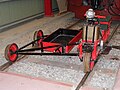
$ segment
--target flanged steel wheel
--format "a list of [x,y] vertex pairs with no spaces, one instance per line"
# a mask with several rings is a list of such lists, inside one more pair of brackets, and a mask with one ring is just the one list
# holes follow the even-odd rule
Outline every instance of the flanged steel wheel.
[[7,45],[7,47],[5,49],[5,56],[6,60],[10,61],[11,62],[15,62],[17,60],[18,56],[17,52],[16,51],[18,50],[18,46],[14,43],[12,44]]
[[33,39],[34,41],[37,40],[36,44],[35,42],[33,46],[40,46],[41,44],[40,43],[42,42],[43,38],[43,31],[41,30],[37,31],[35,31]]
[[83,56],[83,60],[84,70],[85,74],[86,72],[90,72],[90,63],[91,57],[91,53],[85,52]]

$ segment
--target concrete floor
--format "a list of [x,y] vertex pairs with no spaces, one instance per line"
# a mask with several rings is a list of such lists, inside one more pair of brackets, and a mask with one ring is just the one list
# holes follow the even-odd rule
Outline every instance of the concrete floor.
[[70,87],[71,89],[72,85],[61,83],[59,83],[55,82],[42,79],[31,78],[18,75],[17,75],[10,73],[2,73],[1,71],[0,76],[0,90],[71,90]]
[[[0,43],[1,41],[0,50],[0,65],[4,64],[7,61],[4,58],[4,50],[7,44],[13,43],[14,42],[18,44],[20,46],[27,43],[32,40],[34,31],[41,29],[45,29],[42,31],[46,34],[49,34],[59,28],[63,27],[63,28],[68,26],[76,21],[78,19],[72,19],[74,18],[74,14],[70,13],[67,13],[60,16],[50,17],[46,17],[32,21],[23,25],[19,26],[16,27],[1,33],[0,34]],[[40,78],[33,78],[29,76],[19,75],[14,73],[0,72],[0,90],[34,90],[74,90],[74,85],[70,84],[63,83],[49,80]],[[120,68],[119,70],[116,81],[115,85],[113,90],[120,90],[120,85],[119,87],[120,81]],[[94,87],[87,86],[80,89],[81,90],[104,90]],[[70,17],[63,22],[61,19],[61,17]],[[79,27],[80,26],[76,27],[79,28]],[[26,38],[23,37],[25,36]]]

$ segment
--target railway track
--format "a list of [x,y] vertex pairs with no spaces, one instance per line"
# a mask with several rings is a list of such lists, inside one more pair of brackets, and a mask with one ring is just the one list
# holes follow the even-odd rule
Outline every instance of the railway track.
[[[25,56],[21,56],[23,57],[20,57],[17,61],[13,63],[9,62],[6,63],[1,66],[0,67],[0,71],[4,71],[9,67],[15,63],[19,62],[21,59],[25,58]],[[75,89],[75,90],[79,90],[84,84],[86,80],[91,72],[87,72],[87,74],[86,72],[82,79],[79,83]],[[105,42],[106,47],[114,35],[120,25],[119,23],[114,29],[111,34],[106,43]],[[78,21],[73,24],[67,27],[66,29],[68,29],[79,23],[81,21]],[[97,59],[99,59],[99,58],[102,54],[101,53]],[[104,52],[104,51],[105,50],[101,51]]]

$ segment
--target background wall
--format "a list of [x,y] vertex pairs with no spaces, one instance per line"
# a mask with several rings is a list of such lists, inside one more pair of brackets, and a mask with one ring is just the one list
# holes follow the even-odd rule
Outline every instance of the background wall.
[[[33,16],[38,15],[38,16],[43,14],[44,12],[44,0],[0,0],[0,27],[10,24],[14,22],[14,23],[18,21],[26,18],[29,17]],[[52,0],[52,4],[54,10],[55,8],[56,10],[57,6],[56,0]]]

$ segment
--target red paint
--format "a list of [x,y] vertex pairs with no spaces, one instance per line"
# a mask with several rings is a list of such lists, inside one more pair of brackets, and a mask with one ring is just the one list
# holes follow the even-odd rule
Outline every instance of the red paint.
[[45,16],[54,16],[52,10],[52,0],[44,0],[44,4]]
[[18,56],[18,54],[16,53],[13,54],[13,52],[15,52],[18,50],[18,46],[14,43],[10,45],[9,45],[7,49],[7,52],[6,52],[10,61],[12,62],[16,61],[16,60]]
[[[57,43],[45,42],[43,40],[42,44],[43,42],[43,47],[53,46],[58,45],[59,46],[61,44]],[[57,47],[52,47],[54,48],[43,49],[50,52],[54,52],[55,51]],[[62,52],[62,51],[61,47],[59,50]]]
[[79,51],[79,58],[82,59],[83,55],[83,53],[82,48],[83,50],[82,46],[82,42],[81,42],[78,47]]
[[38,46],[41,47],[41,45],[43,38],[43,32],[44,31],[40,30],[38,31],[37,32],[37,39],[39,39],[37,42]]
[[90,70],[92,70],[95,64],[94,60],[93,62],[92,60],[90,63]]
[[[72,43],[78,42],[82,37],[82,30],[69,42],[69,44]],[[66,50],[65,48],[66,53],[69,53],[74,46],[74,45],[70,46],[66,46]]]
[[[82,37],[82,31],[81,31],[67,44],[78,42]],[[52,46],[56,45],[60,45],[60,43],[46,42],[43,40],[42,44],[43,42],[43,47]],[[75,45],[71,46],[66,46],[65,49],[65,53],[69,53],[72,49],[74,46]],[[46,51],[55,52],[55,51],[57,47],[55,47],[51,48],[45,49]],[[59,51],[62,52],[62,48],[60,48]],[[47,36],[46,38],[48,38]]]

